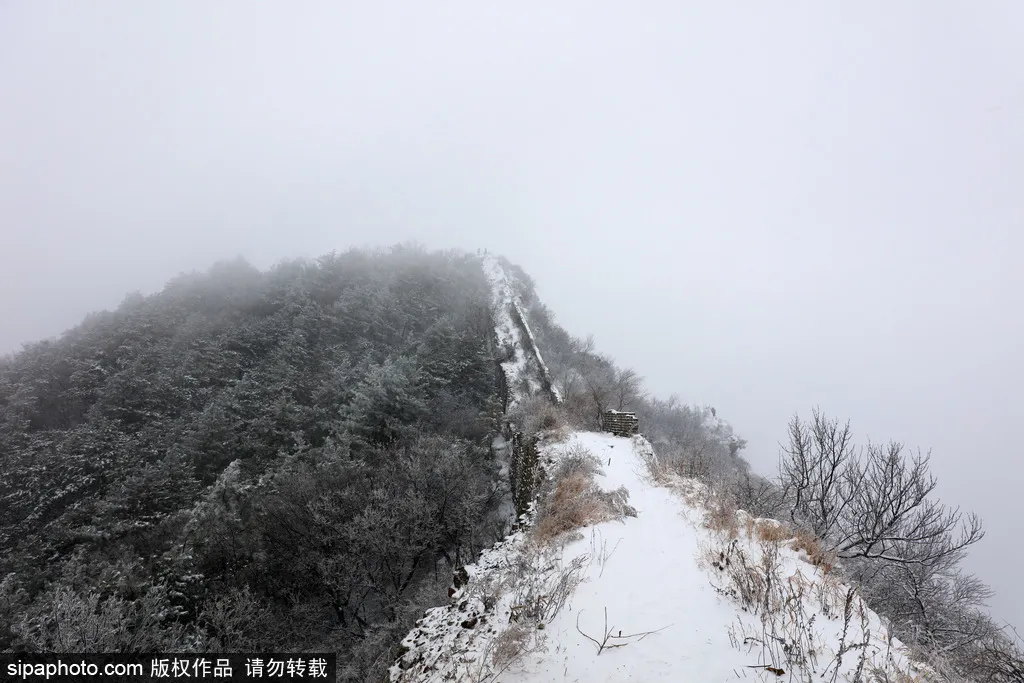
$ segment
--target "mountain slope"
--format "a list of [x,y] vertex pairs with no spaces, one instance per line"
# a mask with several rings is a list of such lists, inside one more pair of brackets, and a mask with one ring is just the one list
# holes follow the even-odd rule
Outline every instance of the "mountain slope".
[[57,340],[41,341],[0,362],[0,650],[93,652],[138,651],[294,651],[317,647],[336,652],[344,680],[379,680],[394,657],[393,648],[424,609],[445,600],[445,575],[503,535],[505,520],[496,520],[502,489],[489,442],[501,413],[491,317],[491,291],[477,258],[461,252],[429,252],[411,245],[284,262],[264,273],[241,261],[218,264],[205,274],[182,275],[155,295],[130,297],[116,311],[96,313]]

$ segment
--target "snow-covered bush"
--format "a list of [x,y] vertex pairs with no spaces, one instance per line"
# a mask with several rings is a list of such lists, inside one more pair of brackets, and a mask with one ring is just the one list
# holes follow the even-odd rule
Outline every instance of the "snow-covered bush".
[[746,526],[755,529],[755,535],[743,534],[731,538],[723,533],[715,534],[702,548],[699,561],[712,576],[712,587],[724,597],[736,602],[747,616],[739,618],[729,632],[730,642],[739,651],[756,655],[762,669],[777,676],[787,675],[793,681],[844,680],[866,683],[881,681],[919,682],[943,680],[907,660],[903,646],[893,639],[875,613],[870,610],[856,587],[843,583],[838,575],[821,566],[810,572],[787,549],[789,545],[781,538],[782,525],[760,524],[756,521]]
[[567,421],[564,410],[561,406],[553,404],[549,398],[542,395],[522,399],[509,413],[506,418],[516,425],[523,434],[530,435],[539,435],[543,433],[558,430],[565,426]]
[[600,462],[583,447],[577,445],[572,447],[560,458],[553,474],[548,480],[540,500],[539,511],[533,534],[541,542],[550,542],[556,537],[590,524],[636,515],[636,511],[628,503],[628,491],[623,487],[610,491],[605,491],[597,484],[595,477],[600,471]]

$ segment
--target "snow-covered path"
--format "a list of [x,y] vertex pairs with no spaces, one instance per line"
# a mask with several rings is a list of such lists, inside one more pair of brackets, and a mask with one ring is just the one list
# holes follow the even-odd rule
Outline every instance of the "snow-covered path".
[[[501,681],[559,682],[666,681],[702,683],[737,679],[745,674],[736,670],[737,653],[729,644],[728,629],[736,617],[735,606],[723,603],[696,562],[699,535],[684,503],[669,490],[643,481],[644,466],[635,452],[633,440],[604,434],[580,433],[573,437],[600,460],[605,471],[602,488],[626,487],[639,518],[600,524],[585,530],[586,539],[565,546],[564,558],[605,549],[612,555],[604,562],[592,562],[586,580],[577,589],[564,610],[547,627],[550,650],[527,661],[522,670],[500,676]],[[608,627],[625,635],[664,629],[642,639],[617,639],[613,642],[629,644],[597,654],[597,647],[577,630],[577,616],[581,630],[599,641],[603,640],[605,607],[608,615]]]
[[[528,531],[520,531],[483,553],[477,563],[466,567],[470,583],[456,592],[451,605],[431,610],[402,643],[408,652],[392,669],[392,681],[406,683],[465,681],[472,683],[588,683],[636,682],[714,683],[728,681],[803,681],[926,680],[897,639],[890,638],[882,620],[864,605],[856,591],[791,547],[791,540],[763,532],[785,530],[774,520],[756,520],[738,511],[733,524],[718,532],[705,527],[706,512],[685,502],[674,487],[699,491],[700,483],[670,477],[673,489],[648,481],[644,461],[652,455],[647,440],[586,432],[572,434],[567,442],[545,444],[541,451],[555,460],[581,446],[598,459],[604,471],[597,481],[605,491],[625,486],[638,516],[583,527],[580,538],[538,553]],[[563,606],[546,624],[518,620],[514,615],[524,597],[514,586],[540,587],[533,595],[548,598],[558,592],[559,572],[582,566],[582,579]],[[516,628],[511,624],[531,624],[514,657],[498,662],[500,640]],[[497,595],[491,607],[486,607],[486,594]],[[746,607],[738,601],[745,590]],[[884,678],[864,678],[877,672]],[[526,580],[532,570],[536,581]]]

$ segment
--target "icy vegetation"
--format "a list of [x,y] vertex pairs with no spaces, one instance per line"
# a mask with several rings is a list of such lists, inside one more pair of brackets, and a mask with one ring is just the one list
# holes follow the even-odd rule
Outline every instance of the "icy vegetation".
[[204,274],[182,275],[152,297],[130,297],[115,311],[96,313],[57,340],[41,341],[0,362],[0,650],[74,652],[163,651],[335,651],[342,680],[380,680],[395,657],[395,647],[426,608],[443,602],[450,572],[504,535],[501,479],[489,446],[502,413],[493,353],[492,292],[476,258],[462,252],[428,252],[413,245],[284,262],[265,273],[240,260],[216,265]]

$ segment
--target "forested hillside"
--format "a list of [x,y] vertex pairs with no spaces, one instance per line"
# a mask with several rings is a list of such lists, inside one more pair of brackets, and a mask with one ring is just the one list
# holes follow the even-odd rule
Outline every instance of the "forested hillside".
[[381,251],[351,251],[310,261],[290,261],[263,273],[241,261],[218,264],[205,274],[182,275],[153,297],[131,296],[115,311],[94,314],[57,340],[39,342],[2,361],[0,377],[0,578],[0,649],[69,651],[297,649],[322,646],[339,651],[352,672],[371,669],[393,627],[399,635],[424,606],[442,598],[451,569],[503,534],[503,522],[490,515],[502,493],[487,440],[501,413],[488,288],[477,259],[458,253],[428,253],[413,246]]

